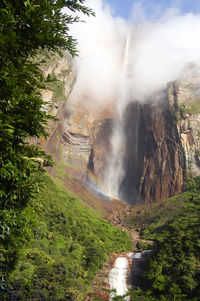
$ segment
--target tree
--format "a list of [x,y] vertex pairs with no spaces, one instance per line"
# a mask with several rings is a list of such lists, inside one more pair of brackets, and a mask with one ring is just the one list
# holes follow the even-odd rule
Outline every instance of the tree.
[[[76,42],[69,34],[69,25],[80,20],[76,13],[81,12],[87,15],[94,15],[93,11],[84,5],[85,0],[26,0],[1,0],[0,5],[0,211],[0,253],[1,287],[3,291],[8,289],[5,279],[16,264],[20,249],[30,236],[27,226],[30,221],[28,211],[31,217],[30,203],[34,200],[39,185],[38,174],[44,172],[44,167],[52,164],[51,159],[37,147],[29,144],[28,140],[32,137],[48,136],[45,127],[49,119],[54,118],[42,109],[45,104],[41,96],[41,91],[44,87],[44,78],[36,59],[39,50],[47,49],[54,53],[63,50],[67,50],[73,55],[77,55]],[[69,14],[62,12],[64,7],[68,8]]]

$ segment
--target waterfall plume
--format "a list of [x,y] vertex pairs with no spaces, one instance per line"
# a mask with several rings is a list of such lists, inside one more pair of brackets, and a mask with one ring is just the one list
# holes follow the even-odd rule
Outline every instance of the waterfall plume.
[[116,106],[117,110],[116,116],[113,125],[113,131],[111,139],[111,152],[110,152],[108,165],[105,171],[105,175],[104,182],[107,187],[107,191],[109,196],[113,198],[120,198],[120,193],[119,188],[124,176],[124,168],[123,164],[125,151],[125,137],[123,127],[123,118],[125,106],[127,102],[128,93],[127,80],[128,69],[129,53],[130,39],[132,35],[128,34],[125,47],[123,63],[122,68],[121,83],[120,88],[119,95]]

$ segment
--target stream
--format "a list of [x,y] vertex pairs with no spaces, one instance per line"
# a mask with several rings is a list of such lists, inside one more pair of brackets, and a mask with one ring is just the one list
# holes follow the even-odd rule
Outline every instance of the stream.
[[[118,257],[115,262],[114,266],[110,271],[109,276],[109,280],[110,290],[114,290],[116,292],[112,292],[109,299],[110,301],[116,296],[121,296],[125,295],[128,291],[127,278],[128,280],[128,271],[130,274],[129,263],[132,258],[132,263],[134,259],[137,261],[144,260],[143,256],[147,255],[153,251],[149,250],[143,250],[145,251],[134,253],[127,253],[126,257]],[[131,297],[127,296],[124,301],[129,301]]]

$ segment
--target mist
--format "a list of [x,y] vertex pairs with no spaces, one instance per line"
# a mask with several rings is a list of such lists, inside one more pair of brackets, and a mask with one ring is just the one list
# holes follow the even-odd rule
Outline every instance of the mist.
[[[200,15],[188,14],[182,15],[176,10],[172,8],[163,14],[157,22],[151,22],[146,19],[141,6],[134,5],[133,10],[132,19],[128,20],[114,17],[111,7],[101,0],[87,1],[88,6],[93,8],[96,13],[96,17],[81,17],[87,22],[83,23],[78,23],[72,26],[72,33],[78,41],[79,56],[74,60],[77,77],[76,82],[71,97],[72,102],[82,102],[94,108],[116,103],[120,97],[120,101],[128,102],[134,100],[144,101],[153,94],[165,88],[168,82],[179,78],[185,65],[188,63],[200,64]],[[125,80],[124,77],[123,67],[127,37],[130,39],[127,70]],[[127,97],[122,100],[121,93],[121,89],[128,89]],[[136,20],[142,23],[135,24]],[[123,80],[127,84],[121,84]]]

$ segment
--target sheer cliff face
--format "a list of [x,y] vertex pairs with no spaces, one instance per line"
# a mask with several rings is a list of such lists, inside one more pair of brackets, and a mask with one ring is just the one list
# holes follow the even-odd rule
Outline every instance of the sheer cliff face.
[[172,114],[176,119],[176,125],[183,149],[184,149],[185,158],[185,162],[188,174],[192,176],[200,176],[200,72],[198,68],[191,64],[187,68],[185,71],[184,77],[180,80],[175,81],[168,84],[168,96],[170,108]]
[[[140,104],[136,102],[129,104],[125,112],[125,118],[124,131],[126,139],[124,166],[125,175],[120,188],[121,192],[121,198],[132,204],[141,203],[148,203],[158,201],[169,197],[177,193],[181,192],[185,177],[186,167],[184,147],[182,143],[182,139],[178,131],[178,124],[171,107],[167,92],[163,96],[159,102],[153,103]],[[79,105],[75,107],[68,105],[62,120],[61,120],[55,133],[49,139],[49,145],[54,147],[54,155],[57,159],[57,173],[59,173],[59,167],[64,167],[68,174],[74,178],[80,180],[83,184],[87,179],[88,168],[95,176],[103,180],[104,170],[109,163],[111,135],[112,135],[113,116],[109,111],[99,112],[90,112]]]
[[[200,103],[198,73],[194,66],[189,66],[181,80],[169,83],[159,102],[153,98],[145,103],[132,102],[127,106],[124,115],[125,151],[124,162],[124,177],[120,186],[121,198],[132,204],[155,202],[169,197],[181,191],[188,171],[192,176],[200,175]],[[113,122],[115,114],[110,106],[94,110],[89,109],[81,100],[74,105],[66,100],[72,88],[75,76],[69,64],[69,60],[66,56],[58,66],[51,70],[46,68],[46,73],[54,73],[62,83],[59,89],[64,89],[64,94],[50,87],[44,92],[44,98],[51,103],[50,109],[60,121],[49,123],[49,130],[50,135],[46,142],[42,141],[39,142],[52,156],[57,165],[51,171],[54,175],[67,177],[86,183],[88,179],[87,175],[89,171],[102,180],[104,179],[104,172],[110,159],[111,139]]]
[[[180,192],[184,181],[185,171],[185,166],[184,153],[175,123],[171,114],[167,97],[158,103],[152,104],[143,104],[133,103],[128,106],[126,114],[126,120],[125,127],[127,143],[127,153],[125,157],[125,169],[126,171],[124,180],[121,186],[122,194],[127,201],[131,203],[148,203],[161,200]],[[135,132],[137,128],[139,133]]]
[[131,203],[147,203],[162,200],[182,191],[183,185],[187,175],[192,176],[200,176],[200,106],[199,71],[191,65],[186,68],[182,79],[169,83],[166,90],[161,96],[159,101],[155,101],[153,98],[145,104],[134,102],[128,105],[125,114],[124,132],[126,137],[126,152],[124,162],[125,175],[120,188],[122,198]]
[[127,151],[124,164],[125,171],[125,177],[121,187],[122,195],[128,202],[135,203],[147,203],[161,200],[169,197],[177,193],[181,192],[186,175],[194,177],[200,175],[200,84],[200,78],[199,69],[192,64],[187,66],[181,79],[168,84],[166,91],[160,98],[159,102],[152,100],[145,104],[133,103],[128,106],[126,112],[125,130],[126,136]]

